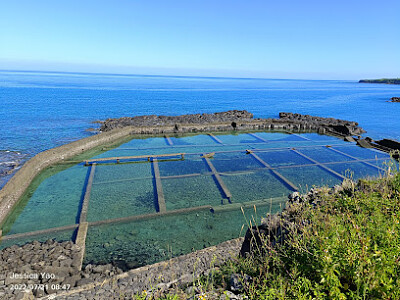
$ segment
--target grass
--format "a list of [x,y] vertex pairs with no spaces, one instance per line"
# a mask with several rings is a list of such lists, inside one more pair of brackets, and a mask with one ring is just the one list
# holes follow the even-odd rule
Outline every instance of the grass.
[[[192,284],[198,292],[194,299],[214,299],[211,295],[227,293],[231,274],[250,275],[252,279],[243,283],[242,293],[250,299],[400,299],[400,174],[391,172],[389,167],[389,174],[377,180],[360,180],[357,185],[348,185],[347,189],[335,194],[327,193],[319,197],[320,205],[303,204],[292,216],[291,228],[283,244],[272,245],[269,238],[263,240],[260,248],[247,257],[232,260],[221,267],[214,269],[209,275],[195,280]],[[177,294],[158,299],[186,299]]]
[[254,279],[244,287],[244,293],[251,299],[400,299],[400,174],[393,176],[387,176],[378,180],[362,180],[354,187],[337,194],[322,196],[322,205],[314,206],[305,204],[295,218],[295,224],[284,244],[273,247],[265,238],[260,252],[226,265],[219,271],[221,278],[227,278],[230,273],[248,274]]

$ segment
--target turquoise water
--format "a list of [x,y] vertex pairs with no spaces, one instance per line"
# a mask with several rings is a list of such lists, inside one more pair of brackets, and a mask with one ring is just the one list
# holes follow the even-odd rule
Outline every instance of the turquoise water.
[[303,165],[310,164],[310,162],[306,159],[293,152],[286,150],[281,150],[279,151],[269,151],[261,152],[257,153],[257,156],[267,163],[272,167],[288,166],[299,165]]
[[8,240],[3,240],[0,245],[0,249],[6,248],[14,245],[18,245],[21,246],[29,242],[36,241],[44,242],[50,239],[52,239],[56,240],[60,242],[66,241],[70,241],[74,238],[76,233],[76,229],[71,229],[73,230],[67,230],[60,232],[56,232],[44,234],[39,234],[31,236],[25,237],[15,238]]
[[159,164],[160,176],[168,176],[181,175],[198,173],[202,174],[211,172],[210,171],[200,156],[201,155],[196,155],[190,156],[188,154],[184,160],[177,160],[175,161],[171,160],[159,161],[158,166]]
[[218,172],[228,172],[243,171],[255,169],[262,167],[259,162],[257,162],[252,156],[244,154],[246,153],[242,151],[240,152],[218,153],[211,160],[213,164]]
[[140,179],[138,180],[129,180],[107,183],[93,184],[89,205],[87,220],[90,222],[116,218],[126,217],[134,215],[139,215],[152,213],[156,213],[157,204],[152,179]]
[[209,175],[199,175],[201,176],[191,177],[163,179],[162,184],[164,192],[166,205],[167,210],[172,210],[193,207],[208,205],[215,206],[220,206],[223,202],[223,196],[213,177]]
[[314,187],[328,186],[330,187],[336,184],[341,184],[342,180],[325,170],[317,166],[308,166],[306,167],[302,167],[284,168],[279,170],[279,173],[283,175],[298,187],[300,192],[304,193]]
[[[260,214],[251,207],[244,210],[245,214],[239,209],[234,209],[230,211],[213,213],[206,209],[201,211],[169,216],[163,216],[158,218],[126,223],[117,223],[110,225],[93,226],[89,228],[86,246],[85,263],[104,263],[113,262],[131,268],[153,263],[164,260],[215,245],[224,241],[244,236],[246,225],[246,220],[260,220]],[[259,206],[256,210],[276,212],[280,209],[280,205],[275,203]]]
[[344,161],[349,161],[353,160],[353,159],[349,157],[333,151],[325,147],[319,147],[321,148],[307,149],[300,149],[299,152],[300,152],[308,157],[321,163],[337,162]]
[[21,210],[17,219],[13,224],[9,234],[27,232],[68,225],[74,224],[79,214],[80,204],[82,199],[82,195],[85,185],[85,179],[87,175],[87,169],[80,165],[66,169],[44,180],[33,193],[26,205],[16,209]]
[[287,196],[291,191],[269,171],[259,170],[261,171],[248,172],[236,174],[222,175],[223,180],[232,194],[232,202],[243,202]]
[[[357,121],[374,138],[400,138],[399,104],[386,102],[392,97],[400,95],[400,85],[359,84],[355,81],[289,80],[267,79],[243,79],[187,77],[106,75],[0,71],[0,142],[0,174],[5,162],[21,162],[43,150],[55,147],[92,134],[85,129],[96,126],[90,122],[100,119],[128,116],[154,114],[173,115],[222,111],[233,109],[245,109],[253,113],[257,117],[278,117],[279,111],[290,111],[299,113],[352,120]],[[167,143],[162,140],[153,141],[149,140],[146,146],[153,146],[157,143],[163,146]],[[10,176],[2,176],[0,182],[1,187]],[[180,143],[192,143],[190,137],[186,140],[179,140]]]
[[[329,165],[329,168],[343,175],[348,178],[353,178],[351,179],[357,180],[361,178],[376,177],[379,173],[383,175],[384,175],[384,171],[380,171],[373,167],[369,165],[357,162],[355,163],[349,163],[335,164]],[[372,165],[376,165],[378,164],[374,164]]]
[[[104,162],[91,158],[97,164],[95,168],[86,166],[82,163],[52,173],[41,181],[27,202],[21,204],[9,220],[4,230],[7,240],[1,244],[0,248],[15,244],[20,244],[37,239],[42,240],[53,238],[60,241],[73,239],[75,230],[42,234],[25,237],[12,237],[16,234],[78,224],[84,199],[88,200],[87,219],[89,226],[86,243],[85,263],[105,263],[112,262],[125,268],[141,266],[200,249],[243,235],[247,227],[246,222],[254,217],[253,224],[268,212],[278,212],[284,205],[288,194],[294,190],[285,181],[291,181],[302,193],[315,186],[339,184],[342,179],[290,150],[295,143],[298,150],[340,174],[350,178],[381,175],[383,171],[356,159],[368,159],[368,163],[381,167],[390,159],[387,154],[359,147],[354,144],[314,134],[301,135],[261,132],[256,134],[218,135],[223,144],[207,135],[173,137],[172,145],[167,143],[164,137],[131,140],[114,149],[106,151],[96,157],[107,157],[158,154],[157,164],[151,159],[123,159]],[[256,156],[272,167],[274,171],[268,168],[245,149],[253,149]],[[320,145],[329,144],[332,148],[348,154],[351,158]],[[165,154],[178,152],[185,154],[172,157],[161,157]],[[89,174],[94,170],[93,183],[89,184]],[[207,160],[201,155],[216,152]],[[242,205],[247,205],[243,216]],[[86,190],[91,190],[90,195],[85,195]],[[275,144],[275,148],[266,147]]]

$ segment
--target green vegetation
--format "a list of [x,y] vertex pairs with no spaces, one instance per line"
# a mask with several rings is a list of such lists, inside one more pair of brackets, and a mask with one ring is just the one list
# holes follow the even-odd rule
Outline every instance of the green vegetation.
[[267,255],[257,255],[232,263],[221,270],[221,276],[230,272],[243,273],[253,276],[253,281],[245,289],[247,295],[252,299],[400,299],[400,294],[400,175],[393,178],[387,178],[376,181],[359,181],[360,190],[348,190],[336,195],[323,196],[323,205],[314,208],[310,206],[304,208],[297,220],[297,224],[307,224],[301,227],[302,234],[298,234],[299,228],[293,231],[284,245],[272,248],[266,241],[264,245]]
[[364,79],[359,81],[359,83],[375,83],[392,84],[400,84],[400,78],[394,78],[388,79],[390,78],[383,78],[381,79]]
[[[319,205],[302,204],[295,216],[294,224],[284,244],[273,245],[266,238],[262,243],[262,249],[245,258],[239,258],[213,270],[211,274],[195,280],[193,284],[196,294],[193,299],[220,299],[220,296],[228,293],[231,274],[250,275],[252,279],[244,281],[241,293],[252,299],[400,299],[400,174],[391,172],[389,167],[389,175],[377,180],[362,180],[355,184],[351,184],[339,193],[326,193],[321,196]],[[191,295],[173,294],[175,295],[156,299],[185,299]]]

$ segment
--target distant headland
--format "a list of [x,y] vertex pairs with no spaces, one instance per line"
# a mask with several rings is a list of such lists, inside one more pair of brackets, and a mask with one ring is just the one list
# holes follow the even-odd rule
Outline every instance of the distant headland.
[[391,84],[400,84],[400,78],[384,78],[380,79],[365,79],[359,80],[359,83],[374,83]]

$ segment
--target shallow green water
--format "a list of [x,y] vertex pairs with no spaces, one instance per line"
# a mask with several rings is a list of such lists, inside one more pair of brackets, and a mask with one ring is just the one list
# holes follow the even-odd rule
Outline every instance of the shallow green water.
[[227,144],[243,144],[254,143],[258,143],[261,142],[254,137],[249,134],[243,134],[229,135],[225,135],[219,134],[221,135],[216,135],[216,138],[220,140],[222,143]]
[[244,154],[246,153],[242,151],[240,152],[222,153],[218,153],[210,160],[215,167],[218,172],[226,172],[243,171],[257,169],[263,166],[258,162],[250,155]]
[[246,173],[238,174],[222,175],[223,180],[232,194],[232,202],[244,202],[278,197],[287,196],[291,191],[268,170],[261,170],[259,171],[251,171]]
[[260,220],[261,211],[277,212],[281,207],[276,203],[271,206],[267,205],[257,207],[258,215],[253,208],[245,208],[245,217],[240,209],[224,212],[217,212],[213,213],[208,210],[170,216],[164,216],[153,219],[108,225],[94,226],[89,228],[86,249],[85,263],[104,263],[109,262],[128,263],[130,267],[136,267],[161,261],[220,243],[227,240],[243,236],[247,227],[246,220]]
[[181,175],[188,174],[201,173],[201,174],[210,172],[210,171],[203,159],[199,155],[193,156],[188,156],[183,160],[177,160],[175,161],[171,160],[159,161],[158,163],[161,176],[168,176]]
[[333,151],[328,148],[324,147],[320,147],[312,149],[307,148],[301,149],[298,151],[300,152],[308,157],[321,163],[337,162],[346,161],[350,161],[355,160],[349,157],[339,153]]
[[215,182],[215,179],[210,175],[201,175],[201,176],[181,178],[162,179],[162,184],[164,192],[167,210],[172,210],[184,208],[208,205],[216,206],[221,205],[223,198],[221,192]]
[[277,167],[297,165],[301,165],[310,164],[310,161],[306,159],[291,151],[285,150],[282,150],[278,151],[272,151],[260,152],[256,152],[257,156],[267,163],[271,166],[273,167]]
[[72,240],[75,236],[76,232],[76,228],[72,230],[68,230],[60,232],[49,233],[43,234],[39,234],[31,236],[16,238],[8,240],[3,240],[0,245],[0,250],[14,245],[18,245],[21,246],[25,244],[33,241],[37,241],[44,242],[50,239],[53,239],[59,241],[59,242],[68,241]]
[[135,180],[129,180],[117,182],[93,184],[91,193],[87,218],[89,222],[123,217],[127,217],[133,215],[138,215],[151,213],[155,213],[157,205],[154,188],[153,179],[139,179]]
[[21,233],[74,224],[76,222],[79,211],[82,195],[85,185],[85,180],[87,173],[87,168],[79,165],[67,169],[52,176],[43,181],[35,191],[7,234]]
[[[89,174],[92,168],[81,164],[72,166],[54,167],[55,171],[40,181],[27,200],[22,201],[3,228],[4,234],[11,237],[15,234],[75,224],[79,222],[85,191],[89,189],[87,220],[89,224],[85,262],[115,262],[119,264],[127,263],[133,266],[148,264],[216,244],[239,236],[246,218],[240,209],[241,204],[258,202],[256,220],[270,211],[275,212],[281,208],[293,188],[288,185],[288,180],[303,193],[315,186],[332,186],[341,182],[342,178],[314,164],[313,160],[323,164],[335,172],[356,179],[366,176],[380,176],[382,170],[356,160],[370,159],[369,163],[383,168],[389,158],[387,154],[362,148],[331,137],[314,134],[293,135],[281,133],[258,132],[253,134],[243,133],[232,135],[215,134],[215,138],[209,135],[157,137],[153,138],[133,139],[121,145],[93,155],[92,161],[97,163],[92,185],[88,187]],[[74,230],[64,232],[4,240],[0,247],[23,243],[37,239],[44,240],[51,238],[59,240],[72,239]],[[157,166],[148,157],[124,159],[124,156],[157,155]],[[140,220],[118,223],[113,219],[140,216]],[[160,212],[164,202],[167,213],[149,219],[147,215]],[[198,211],[183,211],[200,206],[213,206],[213,213],[209,208]],[[121,157],[119,163],[115,160],[101,162],[95,158]],[[211,167],[201,155],[215,152],[209,159]],[[291,150],[293,146],[312,160],[305,158]],[[184,156],[165,157],[161,154],[184,153]],[[252,150],[264,163],[247,153],[247,149]],[[334,152],[323,145],[329,145],[345,154]],[[92,223],[111,219],[109,224]],[[247,208],[248,214],[254,213],[254,208]],[[271,166],[275,171],[269,170],[264,164]]]
[[325,186],[332,186],[341,182],[341,180],[327,171],[317,166],[307,166],[303,167],[297,167],[281,169],[278,172],[287,178],[298,187],[301,192],[305,192],[309,190],[314,187]]

